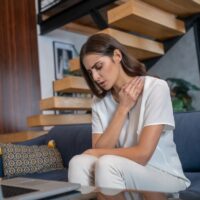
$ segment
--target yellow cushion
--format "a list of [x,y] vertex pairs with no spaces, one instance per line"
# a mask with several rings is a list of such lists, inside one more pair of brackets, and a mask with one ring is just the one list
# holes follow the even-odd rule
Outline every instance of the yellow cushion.
[[50,148],[55,148],[56,146],[55,140],[49,140],[48,145],[46,145]]

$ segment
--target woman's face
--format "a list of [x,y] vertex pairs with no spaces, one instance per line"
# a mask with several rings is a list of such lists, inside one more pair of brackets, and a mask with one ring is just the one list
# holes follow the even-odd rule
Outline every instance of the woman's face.
[[122,59],[118,59],[115,54],[112,58],[108,56],[104,56],[99,54],[89,54],[85,56],[83,60],[83,63],[86,69],[93,79],[99,86],[105,90],[110,90],[115,84],[119,76],[119,70],[120,60]]

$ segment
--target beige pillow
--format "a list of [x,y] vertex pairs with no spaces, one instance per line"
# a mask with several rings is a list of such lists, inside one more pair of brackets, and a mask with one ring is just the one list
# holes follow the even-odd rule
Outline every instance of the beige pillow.
[[55,148],[50,148],[46,145],[36,146],[38,145],[28,146],[23,145],[7,144],[0,144],[2,151],[3,164],[4,176],[12,176],[25,175],[27,174],[45,172],[64,168],[61,156],[57,149]]

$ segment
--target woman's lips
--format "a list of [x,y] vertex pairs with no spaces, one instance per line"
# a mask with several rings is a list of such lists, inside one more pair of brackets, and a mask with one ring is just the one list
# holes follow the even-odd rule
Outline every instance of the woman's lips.
[[99,84],[101,87],[105,87],[106,83],[106,81],[102,81],[104,82],[100,82]]

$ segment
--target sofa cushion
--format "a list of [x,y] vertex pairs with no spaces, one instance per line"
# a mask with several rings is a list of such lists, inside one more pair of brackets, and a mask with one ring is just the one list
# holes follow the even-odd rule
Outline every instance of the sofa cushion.
[[185,173],[186,176],[189,180],[190,178],[191,184],[189,188],[187,188],[187,190],[180,192],[180,198],[184,200],[199,200],[200,198],[200,172],[196,173],[198,172],[194,172],[190,173]]
[[200,172],[192,172],[190,173],[185,173],[186,177],[191,181],[191,184],[189,188],[187,189],[194,192],[199,192],[200,195]]
[[3,163],[4,175],[9,177],[12,176],[17,176],[31,173],[40,172],[44,172],[57,169],[62,169],[63,167],[62,160],[60,154],[57,149],[53,148],[48,148],[47,145],[43,145],[39,146],[36,145],[30,146],[11,144],[1,144],[2,149],[3,153],[2,158],[3,156]]
[[63,181],[68,181],[68,170],[66,168],[62,168],[64,169],[50,171],[41,173],[28,174],[22,177],[28,177],[32,178],[48,180]]
[[39,136],[35,138],[20,142],[14,143],[17,144],[29,146],[36,145],[44,145],[45,143],[45,139],[47,134],[45,134],[40,136]]
[[79,124],[75,125],[70,125],[56,126],[50,130],[47,136],[46,137],[46,145],[48,141],[52,139],[55,140],[57,148],[61,154],[63,160],[64,166],[68,168],[68,164],[71,158],[75,155],[80,154],[86,150],[87,149],[91,148],[92,145],[91,140],[91,132],[92,132],[91,128],[91,124]]
[[198,155],[200,155],[200,112],[192,112],[184,113],[186,112],[182,113],[175,113],[175,122],[176,126],[174,132],[174,140],[176,144],[177,150],[178,153],[183,167],[184,172],[199,172],[200,170],[200,160]]

